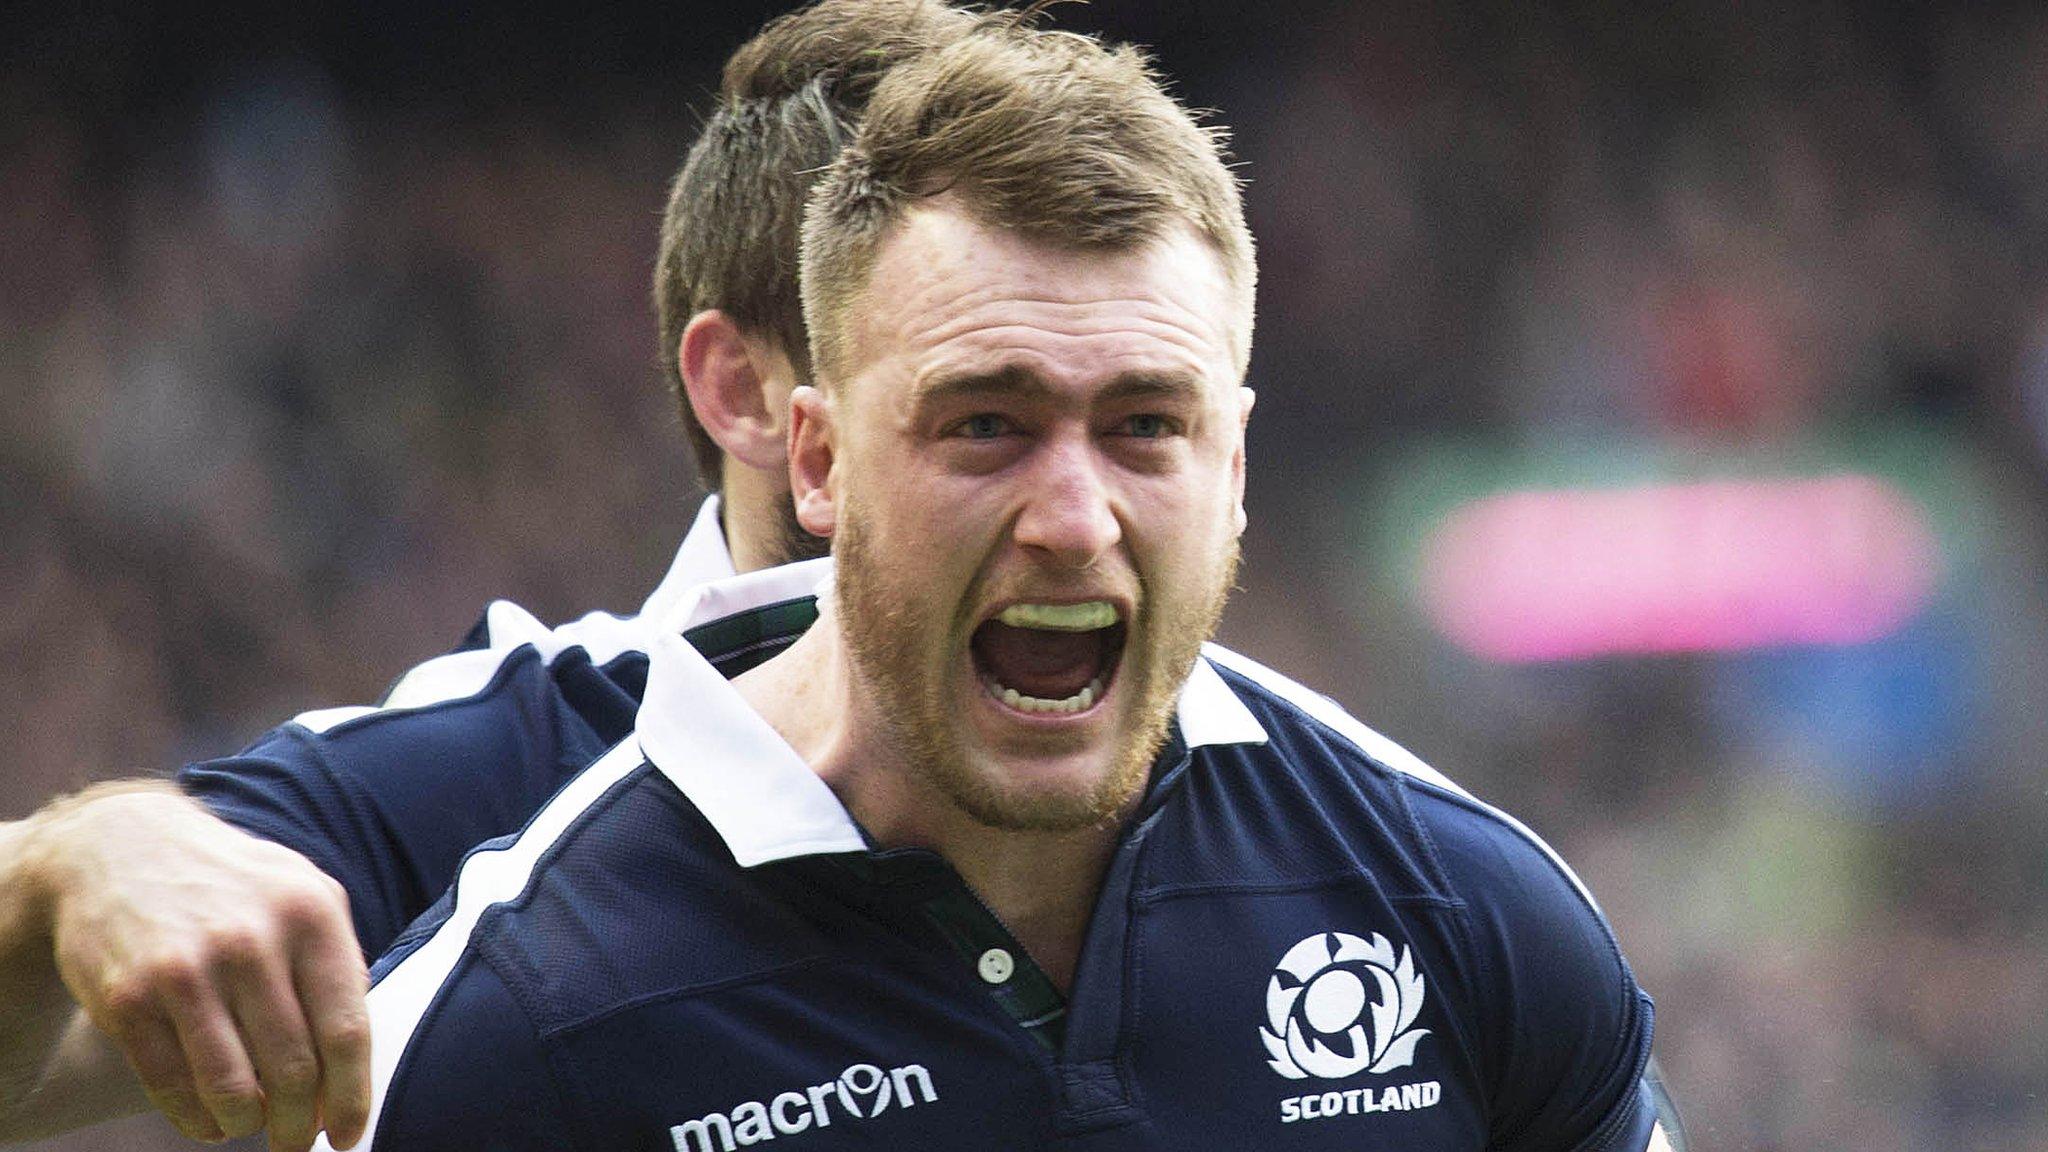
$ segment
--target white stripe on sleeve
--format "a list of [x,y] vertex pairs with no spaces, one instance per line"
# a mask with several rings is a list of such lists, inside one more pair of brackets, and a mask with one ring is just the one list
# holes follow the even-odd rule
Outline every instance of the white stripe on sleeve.
[[[371,1152],[375,1145],[386,1097],[395,1073],[420,1024],[468,946],[469,939],[485,908],[520,896],[530,881],[537,861],[602,794],[646,761],[637,741],[629,738],[593,763],[552,798],[510,845],[473,853],[463,863],[455,884],[455,904],[452,912],[431,937],[386,974],[370,991],[368,1003],[372,1035],[372,1098],[367,1134],[354,1152]],[[333,1152],[324,1135],[316,1145],[317,1152]]]

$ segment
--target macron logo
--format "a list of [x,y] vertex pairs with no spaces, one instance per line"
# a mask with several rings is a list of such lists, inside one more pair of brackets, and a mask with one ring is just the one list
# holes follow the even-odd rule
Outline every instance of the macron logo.
[[835,1108],[843,1120],[868,1120],[877,1118],[892,1107],[906,1108],[935,1102],[938,1097],[927,1069],[914,1063],[885,1071],[872,1063],[850,1065],[835,1080],[801,1090],[784,1091],[768,1101],[747,1101],[724,1113],[715,1112],[670,1128],[676,1152],[724,1152],[812,1129],[828,1127],[835,1121]]

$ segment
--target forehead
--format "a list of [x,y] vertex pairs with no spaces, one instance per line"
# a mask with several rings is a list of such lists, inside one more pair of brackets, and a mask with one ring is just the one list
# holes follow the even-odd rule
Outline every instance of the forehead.
[[1240,317],[1220,256],[1190,228],[1129,249],[1104,251],[1059,246],[986,225],[942,200],[909,212],[884,241],[876,257],[857,340],[871,366],[907,369],[912,378],[933,372],[1020,369],[1056,378],[1106,378],[1135,372],[1192,375],[1221,387],[1237,384],[1233,340],[1245,318]]

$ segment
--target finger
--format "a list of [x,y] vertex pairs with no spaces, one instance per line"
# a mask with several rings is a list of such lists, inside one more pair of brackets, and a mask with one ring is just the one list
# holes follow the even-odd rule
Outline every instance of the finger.
[[338,1149],[351,1148],[359,1141],[368,1122],[371,1093],[371,1042],[366,1003],[368,974],[351,931],[338,939],[329,933],[302,950],[296,966],[295,981],[313,1036],[321,1067],[320,1114],[331,1144]]
[[153,1107],[165,1115],[185,1137],[210,1143],[223,1142],[225,1135],[198,1096],[178,1038],[168,1021],[160,1017],[150,1017],[131,1021],[116,1038]]
[[166,1007],[200,1100],[226,1136],[239,1139],[263,1128],[264,1104],[256,1074],[235,1023],[210,990],[203,997],[190,990],[171,999]]
[[262,1087],[272,1152],[306,1152],[317,1133],[317,1095],[320,1079],[320,1064],[304,1014],[281,959],[266,961],[252,960],[231,969],[228,980],[237,1021],[257,1077]]

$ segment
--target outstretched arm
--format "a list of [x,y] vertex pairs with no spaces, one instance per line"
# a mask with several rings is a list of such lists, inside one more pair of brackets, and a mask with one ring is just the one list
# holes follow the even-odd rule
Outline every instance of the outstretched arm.
[[98,787],[53,803],[27,820],[0,827],[0,1004],[8,1007],[9,1027],[0,1031],[0,1141],[32,1138],[156,1105],[189,1137],[216,1140],[268,1129],[273,1149],[304,1150],[324,1124],[338,1148],[356,1143],[368,1110],[367,977],[341,887],[296,853],[233,829],[166,783],[129,782]]

